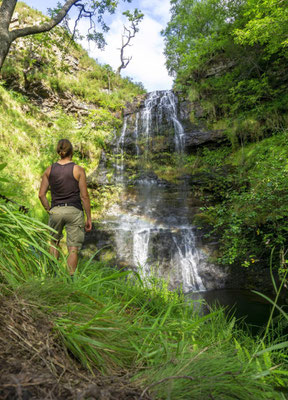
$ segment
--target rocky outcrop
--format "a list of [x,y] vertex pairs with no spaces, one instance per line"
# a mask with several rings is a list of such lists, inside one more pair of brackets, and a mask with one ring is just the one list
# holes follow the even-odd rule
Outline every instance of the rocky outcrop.
[[[39,106],[44,113],[48,113],[52,111],[57,107],[61,108],[68,114],[74,115],[80,118],[88,116],[91,110],[99,108],[97,104],[89,104],[82,101],[67,90],[63,90],[56,88],[46,79],[41,79],[41,76],[49,76],[49,71],[47,66],[54,70],[63,70],[71,75],[76,74],[81,70],[79,58],[73,54],[71,41],[66,37],[62,28],[57,27],[43,37],[43,39],[38,38],[33,35],[33,40],[29,37],[20,38],[13,42],[2,70],[2,78],[6,87],[22,94],[29,98],[32,104]],[[14,13],[10,28],[16,29],[23,28],[32,24],[36,25],[43,22],[46,18],[39,12],[33,9],[33,18],[31,15],[31,9],[23,3],[21,7],[25,9],[25,13],[21,15],[17,12]],[[4,68],[10,64],[7,70]],[[71,46],[71,51],[69,52],[69,46]]]
[[145,93],[134,98],[135,99],[131,102],[126,103],[125,108],[123,111],[123,115],[126,116],[128,115],[137,113],[140,109],[144,107],[144,102],[147,96]]
[[93,171],[87,178],[87,184],[89,188],[97,188],[97,187],[110,184],[110,183],[107,176],[108,176],[107,160],[106,153],[102,150],[100,161],[96,170]]
[[228,140],[227,137],[222,130],[213,130],[197,129],[193,128],[191,131],[185,132],[185,149],[189,152],[201,146],[217,146],[229,141]]
[[[209,190],[214,190],[210,183],[233,171],[234,166],[213,167],[210,172],[201,171],[196,174],[181,174],[181,162],[179,162],[179,178],[170,182],[159,178],[153,170],[153,163],[161,163],[163,152],[170,153],[163,166],[169,167],[169,161],[176,155],[171,153],[178,152],[177,156],[180,161],[185,151],[192,151],[200,146],[218,146],[226,140],[222,131],[213,131],[192,124],[189,117],[193,105],[187,101],[179,102],[173,94],[165,92],[147,95],[130,104],[125,114],[123,128],[114,146],[115,173],[114,182],[119,182],[122,188],[119,203],[109,210],[102,221],[98,222],[97,229],[87,235],[84,251],[88,256],[97,253],[96,257],[101,260],[109,261],[112,265],[137,270],[144,279],[151,276],[164,278],[171,290],[182,287],[185,292],[193,290],[209,290],[225,288],[249,288],[254,275],[239,266],[223,266],[217,264],[219,245],[216,238],[211,236],[207,237],[207,233],[211,231],[211,221],[203,219],[200,224],[203,201],[197,193],[198,186],[207,194],[206,205],[209,200]],[[104,153],[97,170],[87,178],[90,188],[108,184],[108,161]],[[177,148],[177,135],[184,137],[184,148]],[[174,168],[178,168],[174,161]]]
[[[184,129],[185,143],[185,149],[188,153],[193,152],[196,148],[204,146],[212,147],[216,147],[228,141],[228,139],[223,130],[209,130],[202,119],[204,116],[204,111],[198,102],[190,102],[185,99],[179,100],[178,111],[179,119]],[[191,113],[193,113],[194,117],[199,121],[198,124],[191,122]]]

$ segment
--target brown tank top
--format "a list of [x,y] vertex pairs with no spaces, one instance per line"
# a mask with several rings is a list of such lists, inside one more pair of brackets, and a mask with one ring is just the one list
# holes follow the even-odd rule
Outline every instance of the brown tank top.
[[52,164],[49,179],[52,200],[51,207],[52,208],[58,205],[66,204],[70,206],[74,206],[82,211],[82,207],[80,195],[79,182],[74,178],[73,173],[74,166],[77,165],[73,162],[62,165],[58,163]]

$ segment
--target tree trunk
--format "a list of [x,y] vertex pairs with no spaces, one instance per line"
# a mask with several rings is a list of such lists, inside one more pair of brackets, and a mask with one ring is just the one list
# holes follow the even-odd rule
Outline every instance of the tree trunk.
[[17,0],[3,0],[1,5],[0,8],[0,71],[2,67],[6,57],[9,51],[12,41],[12,39],[9,32],[9,27],[12,16],[16,6]]
[[11,40],[8,32],[4,32],[0,30],[0,72],[2,67],[8,53],[12,42]]

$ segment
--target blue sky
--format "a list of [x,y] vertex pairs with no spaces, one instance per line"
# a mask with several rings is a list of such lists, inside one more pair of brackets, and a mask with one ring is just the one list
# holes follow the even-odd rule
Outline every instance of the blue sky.
[[[85,41],[81,43],[89,52],[90,56],[94,58],[99,62],[103,64],[110,64],[115,71],[120,64],[120,55],[121,37],[123,30],[123,25],[127,22],[121,13],[126,9],[139,8],[145,15],[139,27],[140,29],[127,51],[124,55],[132,56],[132,60],[126,69],[122,71],[122,76],[129,76],[136,82],[142,82],[144,86],[148,91],[170,89],[172,85],[172,78],[169,77],[165,66],[165,58],[163,54],[164,48],[164,42],[160,32],[166,25],[169,19],[170,0],[135,0],[130,4],[124,2],[114,16],[107,15],[105,19],[110,28],[109,32],[105,36],[107,44],[103,52],[94,45]],[[28,5],[41,11],[46,13],[48,7],[52,8],[57,4],[58,0],[24,0]],[[87,22],[83,21],[78,29],[85,31]],[[71,12],[71,23],[73,23],[74,16]]]

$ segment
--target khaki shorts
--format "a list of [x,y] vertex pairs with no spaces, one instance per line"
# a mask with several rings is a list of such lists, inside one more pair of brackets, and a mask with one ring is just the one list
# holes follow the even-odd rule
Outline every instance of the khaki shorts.
[[64,227],[66,228],[67,238],[67,247],[76,247],[81,248],[84,241],[84,228],[85,224],[83,211],[73,206],[56,206],[51,209],[49,213],[50,215],[48,225],[57,231],[57,233],[52,233],[52,237],[58,242],[63,237],[62,232]]

